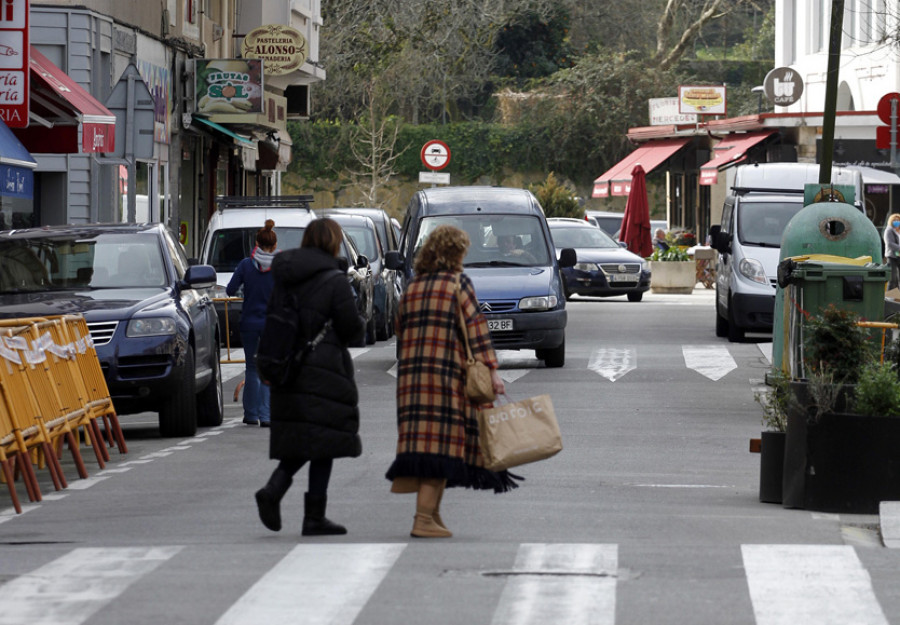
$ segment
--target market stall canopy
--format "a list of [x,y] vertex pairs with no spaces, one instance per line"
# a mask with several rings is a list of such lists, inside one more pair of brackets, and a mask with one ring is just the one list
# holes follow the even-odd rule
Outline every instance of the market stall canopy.
[[13,131],[31,153],[108,153],[114,151],[116,116],[58,67],[32,46],[30,52],[31,88],[30,92],[31,110],[29,127]]
[[900,185],[900,176],[889,171],[880,170],[873,167],[865,166],[849,165],[848,169],[855,169],[860,171],[862,175],[864,184],[869,185]]
[[668,138],[649,141],[639,147],[595,180],[592,196],[602,198],[610,195],[619,196],[629,195],[632,177],[631,172],[636,164],[640,164],[646,173],[650,173],[691,141],[691,136],[682,138]]
[[749,149],[777,133],[776,129],[764,131],[743,133],[732,133],[728,135],[713,148],[714,157],[701,167],[699,184],[708,186],[716,184],[719,171],[737,164],[745,159]]

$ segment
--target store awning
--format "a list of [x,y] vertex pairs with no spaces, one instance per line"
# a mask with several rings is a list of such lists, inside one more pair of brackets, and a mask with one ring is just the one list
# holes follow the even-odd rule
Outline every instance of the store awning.
[[867,166],[860,166],[852,165],[847,168],[859,170],[861,172],[864,184],[869,185],[900,185],[900,176],[889,171],[882,170]]
[[194,116],[193,115],[192,120],[200,123],[221,133],[235,140],[240,144],[242,144],[255,147],[255,142],[234,132],[228,128],[220,124],[205,118]]
[[257,169],[260,170],[286,171],[292,157],[292,142],[288,133],[284,131],[280,131],[273,133],[271,141],[259,141],[259,160],[257,164]]
[[731,166],[735,165],[745,159],[749,149],[776,133],[776,129],[764,131],[743,133],[732,133],[728,135],[713,148],[714,157],[701,167],[699,185],[715,185],[718,179],[718,172]]
[[[31,77],[30,100],[31,113],[29,127],[15,130],[16,135],[31,153],[108,153],[114,151],[116,116],[58,67],[32,46],[30,50],[30,73]],[[81,136],[79,144],[79,129]]]
[[602,198],[610,195],[619,196],[627,195],[630,191],[631,177],[631,172],[635,164],[641,164],[646,173],[650,173],[691,141],[691,137],[683,138],[668,138],[649,141],[639,147],[595,180],[592,196]]
[[[6,125],[0,121],[0,197],[7,197],[33,199],[34,179],[33,169],[38,165],[26,149]],[[0,229],[6,227],[0,219]]]
[[0,121],[0,165],[33,169],[38,165],[31,155],[25,147],[5,124]]

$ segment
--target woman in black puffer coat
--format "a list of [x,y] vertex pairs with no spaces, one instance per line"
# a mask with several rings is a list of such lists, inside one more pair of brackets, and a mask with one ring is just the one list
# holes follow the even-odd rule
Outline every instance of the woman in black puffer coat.
[[276,310],[284,310],[285,299],[294,301],[290,308],[297,310],[296,349],[301,349],[325,330],[315,348],[308,351],[296,376],[283,386],[273,386],[271,390],[271,420],[270,457],[281,461],[265,487],[255,493],[260,519],[269,530],[281,530],[280,501],[292,483],[292,478],[306,462],[310,463],[309,490],[305,495],[305,510],[302,535],[346,534],[346,528],[325,518],[327,490],[334,458],[360,456],[362,450],[359,435],[358,393],[354,379],[353,363],[347,346],[365,331],[365,323],[358,313],[352,289],[336,258],[342,238],[342,230],[335,221],[323,218],[312,221],[307,228],[300,248],[281,252],[274,260],[272,269],[275,285],[269,304],[267,324]]

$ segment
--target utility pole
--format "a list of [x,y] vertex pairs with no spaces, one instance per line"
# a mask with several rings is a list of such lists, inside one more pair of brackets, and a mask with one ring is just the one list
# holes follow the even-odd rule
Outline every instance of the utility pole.
[[833,156],[836,107],[841,49],[842,28],[844,9],[844,0],[832,0],[832,4],[826,86],[825,106],[823,122],[822,141],[822,151],[820,163],[819,184],[825,184],[831,182],[831,173]]

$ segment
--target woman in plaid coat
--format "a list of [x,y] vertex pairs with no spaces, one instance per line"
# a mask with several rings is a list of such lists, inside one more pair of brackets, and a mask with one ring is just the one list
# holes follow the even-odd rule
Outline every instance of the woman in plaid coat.
[[393,481],[391,492],[417,492],[415,521],[411,535],[419,537],[448,537],[453,535],[444,525],[438,512],[444,488],[459,486],[503,492],[517,486],[509,473],[485,470],[480,450],[476,407],[465,394],[465,348],[461,334],[457,296],[461,304],[473,356],[491,368],[494,392],[504,393],[504,385],[496,370],[498,365],[485,318],[479,311],[472,282],[462,271],[462,262],[469,245],[468,234],[457,228],[443,224],[433,231],[416,257],[414,268],[416,275],[409,283],[400,304],[396,320],[399,351],[397,385],[398,446],[396,458],[385,477]]

